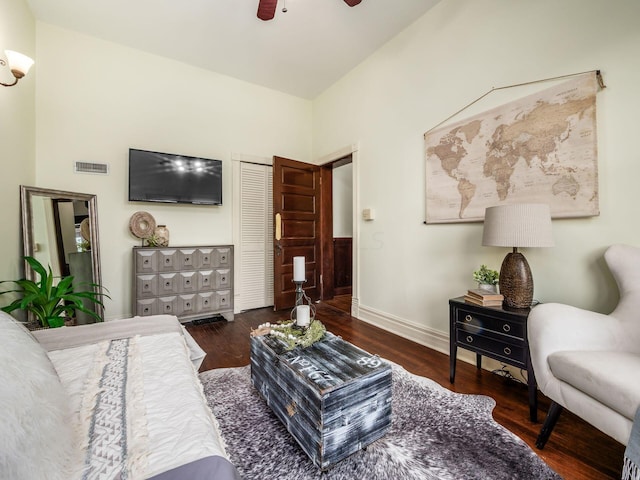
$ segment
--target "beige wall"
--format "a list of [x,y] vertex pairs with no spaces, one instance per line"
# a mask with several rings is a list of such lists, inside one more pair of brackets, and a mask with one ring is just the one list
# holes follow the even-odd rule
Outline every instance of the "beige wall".
[[598,94],[598,117],[600,217],[553,221],[556,246],[548,249],[524,249],[535,278],[535,297],[545,302],[559,301],[607,312],[617,301],[617,291],[602,260],[602,252],[612,243],[640,244],[637,210],[637,182],[640,177],[640,151],[637,147],[637,113],[640,109],[640,62],[636,61],[640,47],[640,3],[636,1],[577,0],[522,2],[499,0],[449,0],[442,2],[347,75],[314,101],[314,158],[319,159],[350,144],[358,144],[359,204],[376,209],[376,220],[366,223],[356,211],[359,227],[359,291],[360,316],[433,345],[445,348],[448,335],[448,298],[458,296],[473,286],[471,272],[483,262],[498,269],[507,249],[481,247],[482,224],[424,225],[425,173],[422,134],[465,105],[495,87],[601,68],[608,88]]
[[[141,243],[129,233],[129,219],[134,212],[141,210],[150,212],[159,224],[168,225],[172,245],[228,244],[232,242],[232,154],[243,154],[270,158],[274,154],[306,161],[311,159],[311,102],[135,50],[38,22],[37,27],[38,66],[37,113],[37,157],[36,184],[42,187],[97,194],[103,284],[109,289],[112,299],[106,303],[106,318],[118,318],[131,313],[131,247]],[[219,159],[223,161],[223,207],[128,203],[128,151],[129,147]],[[74,161],[109,163],[109,176],[73,174]]]
[[[38,68],[36,63],[29,74],[13,87],[0,87],[0,164],[1,168],[0,183],[0,202],[2,213],[0,224],[0,236],[3,253],[0,257],[0,280],[16,279],[22,276],[19,185],[32,183],[34,179],[35,145],[35,72]],[[0,0],[0,55],[5,61],[4,50],[15,50],[36,59],[35,38],[35,22],[24,0]],[[0,68],[0,82],[10,83],[14,80],[7,66]]]

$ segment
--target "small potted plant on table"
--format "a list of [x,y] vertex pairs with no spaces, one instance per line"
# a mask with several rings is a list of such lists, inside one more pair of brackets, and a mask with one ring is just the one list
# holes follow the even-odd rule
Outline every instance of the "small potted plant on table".
[[489,291],[497,293],[497,286],[499,279],[499,273],[495,270],[489,269],[484,263],[479,269],[473,272],[473,276],[474,280],[478,283],[478,288]]
[[106,294],[102,292],[102,287],[96,284],[89,284],[90,290],[79,290],[79,285],[73,285],[74,276],[61,277],[60,281],[55,285],[50,265],[47,271],[42,264],[32,257],[26,255],[25,260],[38,276],[37,280],[22,279],[13,281],[4,281],[0,283],[15,283],[20,289],[2,291],[0,295],[11,293],[17,293],[22,294],[22,298],[17,299],[1,309],[8,313],[18,309],[33,313],[39,325],[44,328],[64,326],[65,316],[72,317],[75,311],[81,311],[93,317],[100,323],[103,319],[93,311],[83,306],[83,299],[102,306],[101,297],[111,298]]

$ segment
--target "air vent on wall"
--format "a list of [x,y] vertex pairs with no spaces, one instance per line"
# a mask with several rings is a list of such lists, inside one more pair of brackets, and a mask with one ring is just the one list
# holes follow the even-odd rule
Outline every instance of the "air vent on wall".
[[109,165],[107,164],[98,163],[82,162],[78,161],[74,163],[74,173],[85,173],[94,174],[109,175]]

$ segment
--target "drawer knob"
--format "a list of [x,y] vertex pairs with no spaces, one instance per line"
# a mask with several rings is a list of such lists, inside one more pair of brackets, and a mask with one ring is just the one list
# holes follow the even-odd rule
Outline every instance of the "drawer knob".
[[471,322],[473,318],[471,315],[467,314],[464,319],[467,322]]
[[466,337],[466,341],[469,343],[472,343],[473,341],[473,337],[469,335],[469,336]]
[[165,264],[169,264],[170,263],[170,259],[169,258],[165,258]]
[[509,332],[511,329],[510,325],[508,324],[504,324],[503,327],[504,332]]
[[507,355],[511,355],[512,352],[510,348],[509,347],[505,347],[504,349],[504,353]]
[[223,262],[226,261],[226,256],[222,256],[221,259]]
[[226,277],[223,276],[221,279],[222,282],[226,282]]

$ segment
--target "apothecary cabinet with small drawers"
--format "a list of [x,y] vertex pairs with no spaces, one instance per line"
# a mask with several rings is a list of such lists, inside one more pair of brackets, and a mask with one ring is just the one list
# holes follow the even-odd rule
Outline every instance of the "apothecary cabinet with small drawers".
[[221,315],[227,320],[233,320],[233,245],[214,246],[148,247],[133,247],[134,292],[132,309],[134,315],[143,316],[162,314],[176,315],[182,323]]

